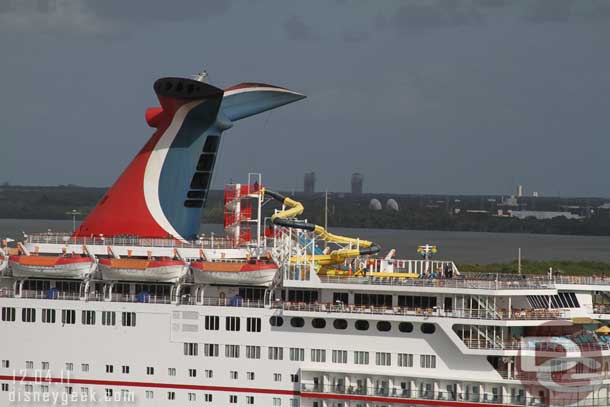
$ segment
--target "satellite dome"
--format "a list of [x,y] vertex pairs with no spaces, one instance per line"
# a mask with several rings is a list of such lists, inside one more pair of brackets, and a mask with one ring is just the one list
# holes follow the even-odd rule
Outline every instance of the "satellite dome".
[[397,202],[395,199],[391,198],[387,200],[386,205],[386,209],[389,210],[395,211],[399,211],[399,207]]
[[369,205],[369,209],[373,210],[378,211],[382,209],[382,205],[380,201],[378,199],[374,198],[370,200]]

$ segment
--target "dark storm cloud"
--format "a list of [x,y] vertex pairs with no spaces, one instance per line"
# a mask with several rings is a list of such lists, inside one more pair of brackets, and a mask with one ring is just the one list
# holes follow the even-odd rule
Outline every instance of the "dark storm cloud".
[[313,31],[310,26],[306,24],[304,20],[300,16],[292,15],[284,21],[283,26],[284,31],[288,39],[296,41],[310,41],[316,38]]

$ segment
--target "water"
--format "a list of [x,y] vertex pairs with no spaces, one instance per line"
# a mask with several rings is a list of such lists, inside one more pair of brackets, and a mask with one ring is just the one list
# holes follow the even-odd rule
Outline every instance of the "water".
[[[416,247],[425,243],[437,245],[439,249],[437,259],[450,259],[459,263],[486,263],[510,261],[516,259],[518,248],[522,249],[522,258],[534,260],[583,260],[610,261],[610,237],[557,235],[512,234],[502,233],[460,232],[377,229],[331,228],[333,233],[356,237],[376,242],[382,246],[384,256],[391,247],[397,249],[399,258],[417,258]],[[72,220],[0,219],[0,237],[9,237],[15,239],[22,239],[22,233],[44,232],[50,229],[54,232],[70,232],[72,228]],[[221,235],[223,231],[222,225],[216,224],[201,225],[201,233],[213,233]]]

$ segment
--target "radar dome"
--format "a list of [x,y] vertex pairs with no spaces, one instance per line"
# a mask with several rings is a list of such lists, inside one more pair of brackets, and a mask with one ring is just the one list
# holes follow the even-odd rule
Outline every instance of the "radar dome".
[[391,198],[387,200],[386,205],[386,209],[389,210],[395,211],[399,211],[399,207],[397,202],[395,199]]
[[373,210],[378,211],[382,209],[382,205],[380,201],[378,199],[374,198],[370,200],[369,205],[369,209]]

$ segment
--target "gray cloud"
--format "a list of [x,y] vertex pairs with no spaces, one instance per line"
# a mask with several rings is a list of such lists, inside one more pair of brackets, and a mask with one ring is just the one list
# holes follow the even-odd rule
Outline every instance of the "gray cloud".
[[169,4],[167,0],[148,0],[144,4],[135,1],[113,0],[85,0],[89,8],[98,16],[105,18],[114,20],[143,21],[179,21],[197,19],[205,19],[224,14],[231,8],[231,1],[227,0],[183,0]]
[[354,30],[347,30],[342,33],[342,38],[345,42],[358,43],[363,42],[369,39],[370,37],[370,33],[366,31]]
[[283,27],[285,33],[288,39],[298,41],[310,41],[316,38],[311,28],[305,23],[301,17],[293,15],[284,22]]
[[402,30],[416,30],[440,28],[451,26],[470,25],[481,22],[482,17],[478,8],[473,6],[471,2],[462,1],[426,2],[410,1],[400,6],[390,17],[378,17],[376,24],[380,28],[390,27]]

